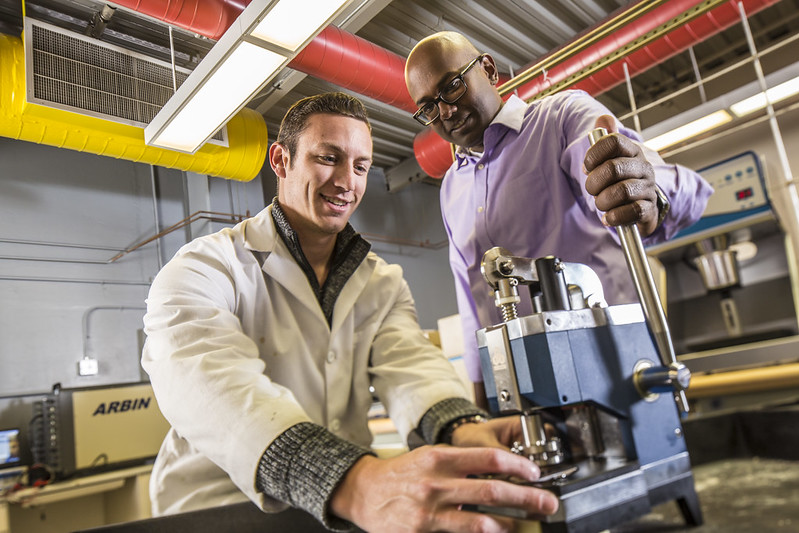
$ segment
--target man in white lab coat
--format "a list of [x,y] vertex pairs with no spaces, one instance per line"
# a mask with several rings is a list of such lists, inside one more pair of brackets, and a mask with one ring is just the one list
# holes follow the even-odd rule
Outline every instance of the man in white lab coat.
[[[265,510],[279,510],[291,506],[306,510],[330,528],[342,529],[354,524],[371,532],[406,528],[416,531],[511,530],[510,520],[461,510],[463,504],[491,504],[550,515],[557,509],[557,498],[544,490],[472,475],[493,473],[535,480],[539,469],[528,460],[502,449],[519,434],[518,422],[511,418],[491,420],[467,400],[467,393],[444,355],[426,340],[418,324],[412,298],[400,267],[381,260],[348,223],[365,190],[372,154],[371,129],[360,101],[338,92],[303,99],[288,111],[268,158],[279,183],[276,201],[253,218],[185,245],[155,278],[147,302],[143,366],[150,376],[160,408],[172,426],[154,464],[151,486],[154,515],[166,514],[250,500]],[[371,385],[403,437],[416,428],[429,444],[448,443],[459,446],[423,446],[398,457],[380,460],[371,453],[367,414],[372,401]]]

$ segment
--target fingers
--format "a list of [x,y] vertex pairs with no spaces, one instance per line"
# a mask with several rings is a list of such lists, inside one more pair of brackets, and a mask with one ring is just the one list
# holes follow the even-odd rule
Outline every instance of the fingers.
[[502,444],[505,449],[512,447],[514,442],[523,440],[523,433],[521,423],[519,417],[507,416],[491,420],[488,424],[495,423],[493,428],[496,432],[497,438]]
[[[586,154],[584,164],[587,174],[585,186],[587,192],[595,197],[597,209],[604,212],[603,223],[612,226],[637,223],[645,235],[650,233],[657,220],[657,213],[654,168],[647,160],[638,144],[625,136],[617,134],[612,134],[604,137],[591,147]],[[612,116],[604,115],[595,120],[597,127],[604,127],[615,132],[616,123]]]
[[623,135],[617,133],[605,136],[601,139],[587,151],[584,161],[584,165],[587,172],[590,172],[602,164],[610,160],[617,158],[630,158],[639,157],[645,161],[641,149],[634,141]]
[[459,510],[465,505],[520,509],[530,515],[550,515],[558,509],[558,500],[553,494],[538,488],[495,479],[474,478],[474,475],[489,473],[516,477],[531,481],[539,478],[539,468],[527,459],[496,448],[458,448],[450,446],[425,446],[392,459],[379,459],[366,456],[354,464],[332,496],[330,506],[331,512],[369,531],[385,531],[388,524],[403,524],[411,530],[464,532],[481,531],[500,532],[513,531],[511,522],[505,518]]
[[484,424],[466,424],[458,428],[452,435],[452,444],[461,447],[492,447],[509,450],[513,442],[521,438],[521,425],[517,417],[500,417],[489,421]]
[[480,475],[489,474],[515,476],[528,481],[536,481],[540,475],[540,468],[528,459],[501,449],[493,448],[464,448],[432,447],[429,452],[437,455],[430,458],[434,461],[439,461],[445,470],[449,470],[459,477],[465,477],[469,475]]
[[587,176],[585,186],[587,191],[595,196],[597,208],[606,211],[625,204],[641,200],[652,202],[656,200],[654,172],[651,166],[639,159],[619,158],[605,163]]
[[616,121],[614,117],[606,114],[598,117],[595,123],[595,128],[604,128],[610,133],[617,133],[618,131],[617,125]]
[[463,479],[452,485],[451,489],[444,495],[443,502],[458,505],[480,505],[490,507],[519,509],[533,515],[552,515],[558,510],[558,501],[556,496],[547,490],[496,479],[479,479]]
[[516,531],[515,521],[511,518],[452,509],[441,513],[438,517],[437,524],[440,531],[454,532],[458,532],[462,531],[467,532],[478,531],[490,533],[508,533]]

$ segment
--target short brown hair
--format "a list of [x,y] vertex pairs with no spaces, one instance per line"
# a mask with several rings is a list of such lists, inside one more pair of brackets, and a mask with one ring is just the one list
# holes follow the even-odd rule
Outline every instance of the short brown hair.
[[341,92],[331,92],[311,96],[301,99],[291,106],[282,120],[276,141],[286,148],[293,160],[296,150],[299,136],[305,128],[310,116],[316,114],[332,114],[350,117],[365,122],[371,133],[371,129],[366,110],[361,101],[354,97]]

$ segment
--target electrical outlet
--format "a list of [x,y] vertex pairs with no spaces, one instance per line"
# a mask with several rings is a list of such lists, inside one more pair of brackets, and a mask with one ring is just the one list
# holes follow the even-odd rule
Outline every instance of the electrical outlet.
[[79,361],[78,366],[78,374],[81,376],[88,376],[97,375],[99,370],[98,360],[93,358],[85,357]]

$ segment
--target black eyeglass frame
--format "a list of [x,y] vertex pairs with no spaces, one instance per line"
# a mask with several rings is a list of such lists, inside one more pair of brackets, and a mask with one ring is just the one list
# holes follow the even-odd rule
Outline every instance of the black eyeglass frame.
[[[468,63],[460,72],[447,83],[448,88],[455,80],[460,80],[464,87],[464,91],[458,96],[451,101],[448,100],[442,96],[441,91],[439,91],[437,96],[430,102],[426,103],[422,106],[413,114],[413,118],[418,122],[424,126],[428,126],[440,117],[440,111],[438,105],[442,101],[448,104],[454,104],[465,95],[468,90],[468,86],[465,81],[464,77],[472,67],[485,57],[485,54],[481,54]],[[432,104],[437,112],[435,117],[430,120],[423,119],[421,115],[424,113],[424,109]]]

